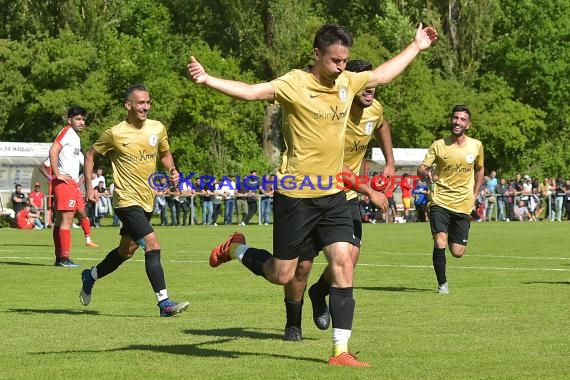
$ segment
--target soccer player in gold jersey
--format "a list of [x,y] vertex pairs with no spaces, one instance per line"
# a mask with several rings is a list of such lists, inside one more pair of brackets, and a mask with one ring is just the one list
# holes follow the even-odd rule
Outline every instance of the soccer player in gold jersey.
[[[368,144],[374,137],[380,145],[387,162],[382,175],[389,177],[395,174],[392,140],[390,126],[384,117],[383,106],[378,100],[374,99],[376,89],[372,87],[359,92],[353,100],[349,115],[345,134],[344,153],[344,162],[347,172],[359,174]],[[303,298],[315,254],[300,256],[294,278],[284,286],[286,315],[286,322],[284,340],[297,341],[302,339],[302,331],[301,327]],[[331,285],[331,268],[327,266],[317,282],[308,288],[313,310],[313,319],[317,327],[322,330],[328,329],[330,322],[330,315],[326,299]],[[358,260],[362,235],[362,224],[359,201],[357,192],[353,190],[346,190],[346,197],[352,219],[355,239],[352,249],[352,260],[354,267]],[[347,63],[346,70],[353,72],[370,71],[373,67],[371,63],[361,60],[352,60]],[[377,206],[385,210],[388,203],[384,194],[369,189],[368,194],[377,202],[386,202]]]
[[471,113],[468,107],[464,105],[456,105],[452,110],[450,123],[451,127],[451,133],[449,137],[435,141],[430,147],[417,171],[418,175],[427,177],[428,183],[432,182],[432,164],[437,167],[438,180],[434,184],[429,208],[431,232],[433,236],[434,244],[432,259],[438,284],[437,293],[442,294],[449,294],[449,289],[446,276],[446,261],[445,252],[447,245],[453,257],[460,258],[464,255],[467,244],[470,225],[469,216],[475,205],[475,201],[484,178],[484,155],[482,143],[478,140],[467,136],[466,132],[471,127]]
[[215,77],[207,73],[195,57],[191,57],[187,68],[189,77],[196,83],[205,85],[237,99],[277,102],[281,105],[283,114],[282,133],[285,143],[281,166],[277,171],[274,202],[273,255],[266,250],[249,247],[243,234],[236,232],[226,241],[213,249],[210,258],[210,265],[214,267],[236,258],[256,275],[262,276],[271,283],[285,285],[294,277],[300,254],[323,250],[332,270],[330,297],[330,309],[333,328],[333,353],[329,360],[330,365],[357,366],[370,366],[367,362],[360,361],[348,351],[348,343],[351,333],[354,312],[352,246],[354,242],[352,222],[342,187],[335,179],[343,169],[344,134],[352,100],[363,89],[388,83],[402,72],[422,50],[427,49],[438,37],[435,29],[419,25],[413,42],[398,55],[370,71],[351,73],[344,71],[353,39],[345,28],[330,24],[322,27],[317,31],[313,44],[314,65],[307,70],[294,70],[270,82],[251,84]]
[[150,179],[157,170],[157,158],[168,171],[172,185],[178,186],[179,178],[169,146],[166,128],[161,122],[146,118],[151,106],[150,93],[144,85],[138,84],[129,88],[126,93],[124,104],[127,114],[126,120],[106,130],[88,151],[85,158],[84,174],[88,200],[94,203],[95,199],[94,191],[90,184],[93,169],[94,157],[99,154],[109,157],[112,164],[115,189],[113,193],[115,212],[122,223],[120,245],[111,251],[107,255],[99,264],[82,272],[82,286],[80,294],[80,302],[86,306],[90,303],[93,285],[96,281],[113,272],[127,260],[131,258],[140,245],[144,251],[146,273],[156,296],[160,317],[170,317],[183,311],[189,306],[188,302],[177,303],[168,297],[163,268],[161,264],[161,248],[157,236],[150,223],[153,209],[154,195],[149,183]]

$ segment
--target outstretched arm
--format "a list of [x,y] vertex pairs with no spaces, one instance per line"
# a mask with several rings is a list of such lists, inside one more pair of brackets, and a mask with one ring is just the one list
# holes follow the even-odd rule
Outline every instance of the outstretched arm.
[[273,87],[269,82],[265,82],[256,84],[248,84],[243,82],[219,78],[209,75],[201,64],[197,61],[195,57],[191,56],[190,61],[187,66],[188,77],[194,82],[198,84],[203,84],[224,94],[240,100],[265,100],[270,101],[274,100],[275,95]]
[[397,55],[389,60],[383,63],[370,72],[370,77],[366,87],[374,87],[391,82],[395,78],[415,59],[419,52],[428,48],[438,39],[438,33],[434,28],[430,27],[423,28],[422,24],[420,23],[417,29],[414,41]]

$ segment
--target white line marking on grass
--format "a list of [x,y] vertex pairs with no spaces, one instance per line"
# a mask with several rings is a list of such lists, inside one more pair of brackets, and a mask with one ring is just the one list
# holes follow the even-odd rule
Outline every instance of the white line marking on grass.
[[[448,263],[448,267],[455,269],[467,269],[490,270],[520,271],[549,271],[570,272],[570,269],[562,268],[535,268],[513,267],[506,267],[472,266],[453,266]],[[411,268],[428,268],[433,269],[433,266],[429,265],[415,265],[393,264],[372,264],[358,263],[357,266],[383,267]]]
[[[570,268],[536,268],[514,267],[477,266],[453,266],[448,263],[448,267],[455,269],[493,270],[502,271],[536,271],[559,272],[570,272]],[[369,267],[383,267],[406,268],[420,268],[418,269],[434,268],[430,265],[418,265],[396,264],[376,264],[358,263],[358,266]],[[19,260],[53,260],[53,257],[40,257],[18,256],[0,256],[0,259]],[[205,260],[163,260],[170,263],[179,263],[202,264],[209,262]],[[100,261],[102,258],[93,258],[77,257],[73,260],[82,261]],[[130,259],[129,262],[144,262],[144,259]],[[327,265],[323,262],[317,262],[316,265]]]
[[[497,255],[482,255],[475,253],[466,253],[466,257],[468,256],[480,258],[495,258],[518,259],[541,260],[570,260],[570,257],[546,257],[524,256],[519,256]],[[430,256],[433,254],[429,253],[403,252],[395,252],[379,251],[376,253],[383,254],[402,255],[402,256],[406,255],[411,256]]]

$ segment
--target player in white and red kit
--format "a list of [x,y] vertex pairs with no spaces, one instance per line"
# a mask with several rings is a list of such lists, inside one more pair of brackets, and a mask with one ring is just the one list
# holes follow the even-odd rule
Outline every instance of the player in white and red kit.
[[[55,265],[65,267],[74,267],[79,266],[70,260],[71,238],[71,230],[75,213],[79,210],[83,210],[84,215],[85,204],[84,197],[79,185],[80,167],[83,163],[83,155],[81,151],[79,133],[85,128],[86,110],[80,107],[71,107],[68,111],[68,125],[61,130],[50,147],[49,158],[51,163],[57,163],[57,165],[51,165],[52,173],[52,185],[54,190],[56,215],[53,234],[56,258]],[[80,220],[86,236],[90,236],[90,224],[89,219],[84,217]]]

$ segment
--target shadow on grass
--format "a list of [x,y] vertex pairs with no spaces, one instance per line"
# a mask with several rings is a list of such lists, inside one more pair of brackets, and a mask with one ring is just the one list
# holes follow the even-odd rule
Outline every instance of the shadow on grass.
[[521,282],[524,284],[530,285],[535,284],[539,284],[558,285],[570,285],[570,281],[528,281],[526,282]]
[[402,287],[355,287],[355,289],[358,289],[370,291],[375,291],[396,292],[431,292],[435,291],[433,289]]
[[256,357],[263,356],[281,359],[287,359],[305,361],[317,363],[327,363],[327,361],[315,358],[310,358],[303,356],[293,356],[280,354],[255,352],[231,351],[199,347],[206,345],[227,343],[236,339],[234,338],[221,339],[194,344],[162,345],[131,345],[124,347],[114,349],[92,350],[78,350],[58,351],[46,352],[46,351],[31,353],[37,355],[48,355],[53,354],[58,355],[62,354],[85,353],[123,352],[128,351],[149,351],[159,353],[193,356],[198,357],[209,357],[238,358],[252,356]]
[[4,265],[21,266],[53,266],[53,264],[45,263],[46,264],[32,263],[27,262],[9,261],[0,261],[0,265]]
[[[151,316],[141,315],[131,315],[111,314],[101,313],[95,310],[69,309],[10,309],[7,311],[20,314],[41,314],[64,315],[79,315],[102,316],[123,317],[146,318],[151,318]],[[154,315],[152,318],[156,318]]]
[[265,340],[266,339],[275,339],[282,340],[283,336],[282,334],[273,333],[269,333],[242,328],[237,327],[235,328],[207,329],[206,330],[190,329],[186,329],[184,332],[188,334],[203,336],[221,337],[234,338],[245,338]]

